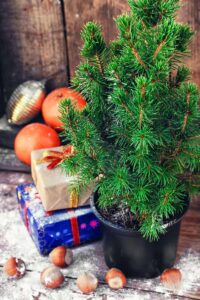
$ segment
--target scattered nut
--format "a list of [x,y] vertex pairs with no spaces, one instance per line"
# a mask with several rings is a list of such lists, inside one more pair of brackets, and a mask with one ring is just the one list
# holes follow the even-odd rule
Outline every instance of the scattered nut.
[[77,280],[77,287],[85,294],[89,294],[96,290],[96,289],[98,285],[98,280],[93,274],[88,272],[85,272],[79,276]]
[[64,276],[62,272],[58,268],[54,266],[51,266],[44,269],[40,276],[40,280],[43,285],[47,288],[54,289],[60,287],[61,285],[64,281]]
[[170,268],[172,269],[167,269],[161,274],[160,279],[163,284],[167,287],[171,289],[175,290],[180,288],[182,278],[182,274],[181,274],[180,270],[179,270],[175,268]]
[[26,266],[23,260],[15,257],[10,257],[7,261],[4,266],[4,272],[10,277],[16,278],[20,278],[24,276],[26,272]]
[[54,250],[53,249],[49,255],[50,261],[56,266],[62,268],[69,266],[72,263],[73,259],[73,254],[72,250],[67,248],[68,247],[62,246],[58,246],[60,247],[56,247]]
[[107,273],[105,279],[110,288],[115,289],[119,289],[123,288],[126,284],[126,278],[122,271],[116,268],[111,268]]

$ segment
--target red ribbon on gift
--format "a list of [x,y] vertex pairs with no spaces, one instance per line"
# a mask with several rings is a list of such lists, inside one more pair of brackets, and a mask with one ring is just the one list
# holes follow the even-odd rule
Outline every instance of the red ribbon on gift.
[[[29,224],[28,213],[28,209],[30,205],[33,201],[27,201],[29,202],[25,202],[24,209],[25,225],[28,231],[29,231]],[[37,202],[41,202],[41,200],[38,193],[37,194],[36,192],[34,201]]]
[[39,164],[47,162],[50,162],[47,166],[48,169],[53,169],[60,163],[67,158],[74,155],[74,147],[70,145],[66,146],[64,146],[62,151],[58,151],[50,150],[44,151],[42,158],[37,161],[38,165]]
[[28,231],[29,231],[29,226],[28,213],[27,213],[29,205],[29,202],[26,202],[24,208],[25,223],[25,225]]
[[79,230],[78,221],[76,216],[72,217],[70,220],[71,224],[72,234],[73,238],[74,246],[76,246],[80,244],[80,237]]
[[[77,217],[74,214],[74,216],[70,218],[71,229],[72,233],[73,241],[74,246],[76,246],[80,244],[80,237],[78,221]],[[54,214],[54,211],[47,211],[49,212],[45,212],[45,216],[48,217]],[[65,210],[68,212],[72,211],[74,210],[69,209]]]
[[52,211],[45,211],[45,217],[49,217],[49,216],[53,215],[54,212]]

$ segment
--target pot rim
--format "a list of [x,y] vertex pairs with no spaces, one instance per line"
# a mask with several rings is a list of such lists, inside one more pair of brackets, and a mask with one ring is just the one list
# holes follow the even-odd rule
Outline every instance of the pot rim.
[[[113,223],[110,221],[106,219],[101,215],[96,206],[95,196],[99,193],[97,191],[91,194],[90,201],[91,207],[95,215],[103,225],[110,228],[111,230],[120,232],[121,234],[130,235],[141,235],[140,231],[136,229],[128,228],[123,227],[118,224]],[[185,204],[182,212],[181,212],[175,216],[168,222],[162,225],[163,229],[167,229],[180,222],[184,216],[187,212],[189,208],[190,201],[189,199],[189,195],[187,195],[186,198]]]

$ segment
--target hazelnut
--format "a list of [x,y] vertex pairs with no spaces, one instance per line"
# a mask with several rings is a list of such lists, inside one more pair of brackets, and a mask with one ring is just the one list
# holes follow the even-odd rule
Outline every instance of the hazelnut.
[[58,246],[60,247],[56,247],[54,250],[53,249],[49,255],[50,261],[56,266],[62,268],[69,266],[72,263],[73,259],[73,254],[72,250],[67,248],[68,247],[62,246]]
[[45,268],[42,272],[40,276],[40,280],[43,285],[47,288],[54,289],[60,287],[61,285],[64,281],[64,276],[62,272],[58,268],[54,266],[50,266],[50,267]]
[[119,289],[123,288],[126,284],[126,278],[122,271],[116,268],[111,268],[107,273],[105,279],[110,288],[115,289]]
[[10,257],[7,261],[4,266],[4,272],[10,277],[16,278],[20,278],[24,276],[26,272],[26,266],[23,260],[15,257]]
[[77,282],[77,287],[85,294],[89,294],[96,290],[96,289],[98,285],[98,280],[93,274],[88,272],[84,272],[78,277]]
[[167,269],[161,274],[160,279],[163,284],[167,287],[171,289],[176,289],[180,288],[182,278],[182,274],[181,274],[180,270],[179,270],[175,268],[170,268],[172,269]]

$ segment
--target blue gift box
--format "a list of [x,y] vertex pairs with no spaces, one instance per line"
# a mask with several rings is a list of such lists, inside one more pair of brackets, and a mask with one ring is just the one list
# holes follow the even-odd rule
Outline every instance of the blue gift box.
[[24,222],[37,248],[42,255],[47,255],[51,250],[60,245],[64,245],[71,247],[96,240],[100,239],[102,235],[101,227],[99,222],[88,205],[80,208],[59,210],[58,211],[46,212],[43,208],[42,202],[34,184],[21,184],[23,185],[18,185],[16,189],[20,213]]

